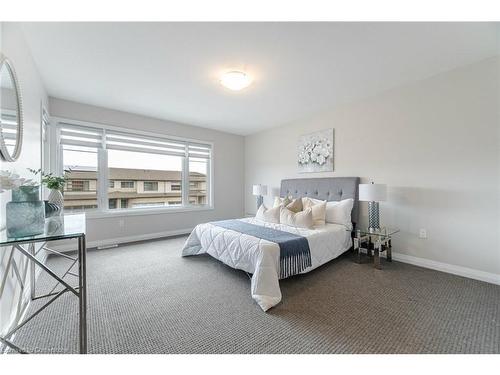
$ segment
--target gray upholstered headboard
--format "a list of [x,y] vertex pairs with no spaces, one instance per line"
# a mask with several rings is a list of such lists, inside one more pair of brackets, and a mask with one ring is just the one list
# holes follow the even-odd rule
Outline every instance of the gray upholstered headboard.
[[327,178],[316,178],[286,179],[281,181],[280,196],[292,196],[293,198],[302,197],[310,197],[316,199],[331,201],[338,201],[343,199],[354,198],[354,204],[352,214],[352,222],[357,225],[359,217],[358,187],[360,182],[360,177],[329,177]]

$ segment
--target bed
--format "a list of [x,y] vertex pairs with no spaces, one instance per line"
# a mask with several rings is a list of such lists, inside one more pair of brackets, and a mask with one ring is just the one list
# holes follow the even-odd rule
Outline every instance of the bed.
[[[182,256],[191,256],[206,253],[233,268],[242,270],[252,275],[251,280],[251,294],[256,303],[265,311],[278,304],[282,298],[279,281],[283,274],[279,269],[283,267],[280,261],[280,247],[277,243],[221,226],[216,222],[197,225],[188,238],[182,250]],[[310,263],[298,273],[306,273],[338,257],[352,246],[351,233],[344,225],[330,223],[310,229],[293,227],[288,225],[271,223],[252,218],[244,218],[237,221],[242,226],[249,224],[260,227],[285,233],[307,239],[310,251]],[[290,179],[281,180],[280,196],[290,196],[294,198],[305,197],[330,201],[339,201],[344,199],[353,198],[354,202],[351,214],[351,220],[354,227],[358,221],[359,210],[358,193],[359,177],[333,177],[327,178]],[[294,274],[286,274],[287,278]]]

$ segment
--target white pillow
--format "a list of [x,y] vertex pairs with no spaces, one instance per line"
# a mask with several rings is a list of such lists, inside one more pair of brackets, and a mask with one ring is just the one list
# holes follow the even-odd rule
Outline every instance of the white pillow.
[[327,201],[323,201],[305,197],[302,200],[304,210],[311,208],[313,217],[314,225],[325,225],[326,213],[326,209]]
[[344,225],[347,229],[352,229],[351,214],[354,202],[355,201],[351,198],[338,201],[327,202],[326,213],[326,222],[331,223]]
[[255,218],[266,222],[273,223],[280,223],[280,206],[269,209],[268,209],[262,204],[259,208],[256,214]]
[[302,228],[313,228],[314,224],[312,213],[311,207],[303,211],[297,212],[296,213],[285,207],[281,207],[280,214],[280,220],[281,224],[285,224],[290,226]]
[[[349,198],[339,201],[331,201],[327,202],[326,209],[325,221],[328,223],[340,224],[345,226],[349,229],[352,229],[351,215],[354,202],[353,198]],[[324,201],[311,198],[309,198],[315,205]]]

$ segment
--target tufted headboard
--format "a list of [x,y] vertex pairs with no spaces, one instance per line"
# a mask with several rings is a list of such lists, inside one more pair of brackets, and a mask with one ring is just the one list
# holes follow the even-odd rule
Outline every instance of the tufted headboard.
[[316,199],[331,201],[337,201],[350,198],[354,198],[354,205],[352,211],[352,222],[357,225],[359,217],[358,187],[360,182],[360,177],[329,177],[327,178],[314,178],[286,179],[281,181],[280,196],[292,196],[293,198],[302,197],[310,197]]

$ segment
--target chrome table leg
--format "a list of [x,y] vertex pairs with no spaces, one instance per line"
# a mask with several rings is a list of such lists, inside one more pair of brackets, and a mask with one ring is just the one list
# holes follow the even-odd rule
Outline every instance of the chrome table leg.
[[356,231],[356,236],[354,239],[354,243],[353,248],[354,246],[355,259],[358,264],[361,263],[361,251],[360,247],[361,245],[360,232],[358,231]]
[[9,347],[14,350],[21,354],[28,354],[28,353],[14,344],[8,340],[0,336],[0,343],[2,343],[6,346]]
[[386,259],[388,262],[392,262],[392,239],[389,239],[387,243],[386,258]]
[[381,269],[380,256],[381,245],[381,241],[379,240],[378,239],[375,243],[374,250],[374,267],[377,269]]
[[87,354],[87,313],[86,278],[86,243],[85,236],[78,237],[78,256],[79,278],[79,344],[80,354]]
[[[35,268],[35,264],[34,262],[30,262],[30,276],[31,300],[33,300],[36,298],[35,283],[35,276],[36,272]],[[34,243],[29,243],[28,250],[34,258],[36,256],[35,251],[35,247]]]

